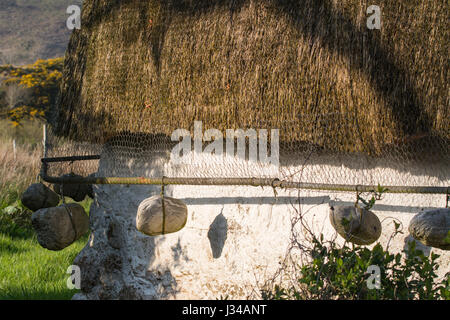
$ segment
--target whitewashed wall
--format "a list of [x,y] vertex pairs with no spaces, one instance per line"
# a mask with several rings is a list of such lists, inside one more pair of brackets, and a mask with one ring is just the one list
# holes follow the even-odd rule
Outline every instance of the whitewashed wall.
[[[132,186],[104,185],[95,187],[96,198],[91,209],[91,225],[92,233],[88,244],[74,262],[81,267],[83,293],[76,295],[74,299],[214,299],[226,296],[230,298],[258,298],[258,286],[275,274],[287,252],[291,234],[291,221],[299,209],[306,213],[307,221],[318,235],[321,231],[327,239],[336,235],[328,219],[329,204],[353,204],[356,194],[322,191],[278,190],[276,195],[271,187],[213,186],[171,186],[166,188],[166,195],[181,199],[188,205],[189,217],[185,228],[177,233],[149,238],[135,230],[135,217],[139,203],[145,198],[160,192],[159,186]],[[441,174],[424,175],[421,167],[413,168],[409,171],[395,169],[395,165],[365,167],[365,163],[359,158],[347,158],[340,162],[349,165],[314,165],[314,158],[305,168],[301,165],[288,165],[280,168],[253,166],[240,159],[233,159],[221,164],[222,159],[205,158],[200,160],[205,166],[191,163],[184,166],[174,166],[168,163],[167,158],[141,154],[135,159],[116,159],[108,153],[100,162],[99,176],[107,175],[122,176],[205,176],[213,174],[217,176],[254,176],[259,175],[284,177],[288,174],[302,171],[309,176],[324,177],[321,182],[350,183],[378,183],[382,177],[388,177],[389,181],[412,181],[420,185],[450,185],[449,179]],[[403,250],[409,234],[408,227],[410,219],[423,209],[445,207],[445,195],[386,194],[383,200],[379,201],[373,209],[382,222],[383,231],[380,241],[384,247],[394,229],[391,217],[402,221],[404,234],[396,236],[389,247],[395,251]],[[427,255],[432,251],[441,255],[439,276],[449,271],[450,253],[421,245]],[[304,163],[293,157],[291,163]],[[362,177],[360,182],[348,178]],[[367,181],[369,176],[374,181]]]

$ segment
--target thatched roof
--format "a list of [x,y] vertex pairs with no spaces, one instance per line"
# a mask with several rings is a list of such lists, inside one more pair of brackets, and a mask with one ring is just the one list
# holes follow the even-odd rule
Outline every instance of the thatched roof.
[[138,1],[84,0],[81,30],[75,31],[71,39],[65,60],[64,81],[56,121],[56,133],[75,139],[101,143],[123,131],[170,135],[177,128],[192,129],[194,120],[202,120],[205,128],[224,130],[228,128],[279,128],[283,144],[311,143],[327,149],[347,152],[360,151],[377,155],[392,146],[418,142],[429,147],[428,141],[435,141],[447,151],[450,137],[448,55],[449,24],[447,14],[449,7],[448,1],[376,1],[382,8],[382,30],[369,30],[366,26],[366,8],[374,1],[288,0],[156,0]]

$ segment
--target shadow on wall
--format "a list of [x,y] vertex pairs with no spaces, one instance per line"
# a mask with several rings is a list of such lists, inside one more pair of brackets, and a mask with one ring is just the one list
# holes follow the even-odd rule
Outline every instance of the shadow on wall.
[[179,237],[177,243],[177,244],[171,248],[173,254],[174,262],[174,266],[178,266],[182,260],[185,262],[189,262],[190,260],[183,250],[182,246],[181,245],[181,241]]
[[[374,211],[382,211],[393,212],[410,213],[415,214],[420,212],[423,210],[431,210],[439,208],[437,207],[427,207],[411,206],[391,205],[379,204],[375,204],[371,210]],[[354,205],[354,202],[338,201],[330,201],[333,205],[350,206]]]
[[[215,197],[193,198],[179,198],[188,205],[231,205],[235,204],[254,205],[265,205],[263,204],[272,205],[316,205],[329,204],[347,206],[355,204],[352,202],[331,200],[329,196],[313,197],[300,197],[302,198],[295,197],[281,196],[279,197]],[[426,207],[380,204],[379,203],[374,205],[372,210],[377,211],[397,212],[406,213],[417,213],[423,210],[429,210],[436,209],[436,207]]]
[[[396,148],[392,146],[387,146],[391,148],[383,157],[374,157],[361,153],[356,153],[346,154],[341,152],[327,151],[311,145],[307,146],[304,152],[283,152],[283,146],[280,144],[280,166],[283,173],[288,176],[290,174],[289,167],[303,164],[306,168],[311,165],[318,166],[332,166],[339,170],[343,168],[351,170],[381,170],[381,168],[390,168],[395,170],[402,174],[409,173],[415,176],[424,176],[435,177],[443,181],[450,179],[450,174],[449,151],[444,149],[450,142],[439,138],[431,141],[429,137],[427,146],[421,144],[417,144],[410,150],[405,153],[402,147]],[[441,141],[440,145],[443,147],[439,150],[430,150],[435,146],[437,141]]]
[[234,204],[247,204],[262,205],[267,204],[271,205],[280,204],[295,204],[314,205],[318,205],[330,202],[330,196],[310,197],[296,197],[280,196],[278,197],[213,197],[191,198],[182,198],[180,199],[188,205],[195,205]]
[[213,258],[217,259],[221,256],[225,242],[227,238],[228,224],[226,219],[223,214],[223,208],[222,211],[219,215],[218,214],[210,226],[208,233],[208,238],[210,242],[211,250],[212,250]]

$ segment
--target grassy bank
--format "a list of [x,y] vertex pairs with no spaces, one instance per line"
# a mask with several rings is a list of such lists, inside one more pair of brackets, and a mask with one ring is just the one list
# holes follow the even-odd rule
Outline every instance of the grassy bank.
[[[52,252],[41,247],[31,226],[31,212],[20,203],[20,195],[30,184],[34,183],[39,172],[42,149],[40,143],[40,123],[28,123],[17,130],[9,127],[5,121],[0,132],[0,299],[70,299],[76,291],[67,289],[66,281],[69,276],[66,271],[87,241],[87,235],[72,245],[60,252]],[[88,213],[91,200],[87,199],[81,203]],[[16,146],[14,154],[13,142],[15,138]]]

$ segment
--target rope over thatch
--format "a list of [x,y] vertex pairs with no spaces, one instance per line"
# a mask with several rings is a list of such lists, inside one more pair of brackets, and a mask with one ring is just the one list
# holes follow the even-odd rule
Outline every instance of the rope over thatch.
[[[448,73],[449,3],[445,1],[393,1],[321,0],[209,0],[133,1],[85,0],[82,19],[82,29],[73,33],[66,56],[61,98],[57,110],[55,133],[78,140],[102,143],[122,132],[170,135],[177,128],[191,129],[194,120],[203,121],[205,128],[225,129],[230,128],[280,129],[280,142],[289,150],[306,143],[333,151],[358,152],[380,155],[398,147],[415,152],[417,145],[421,151],[432,150],[447,156],[450,122],[448,103]],[[377,3],[382,9],[382,30],[369,30],[366,26],[366,7]]]

